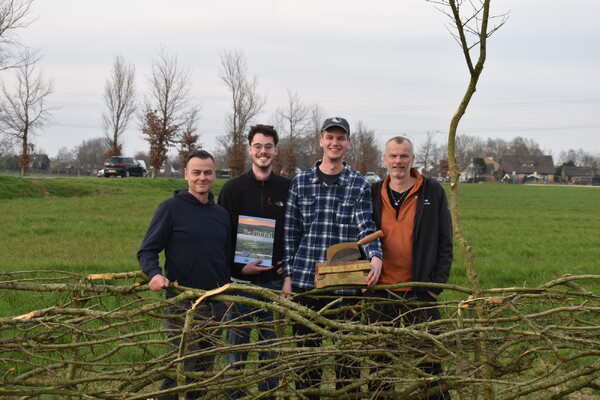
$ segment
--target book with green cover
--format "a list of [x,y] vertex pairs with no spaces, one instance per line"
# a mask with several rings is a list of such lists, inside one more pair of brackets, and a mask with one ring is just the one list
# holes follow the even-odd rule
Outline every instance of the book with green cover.
[[234,262],[244,264],[260,259],[262,262],[258,265],[266,267],[272,266],[273,254],[273,248],[276,220],[271,219],[240,215],[238,221],[235,255]]

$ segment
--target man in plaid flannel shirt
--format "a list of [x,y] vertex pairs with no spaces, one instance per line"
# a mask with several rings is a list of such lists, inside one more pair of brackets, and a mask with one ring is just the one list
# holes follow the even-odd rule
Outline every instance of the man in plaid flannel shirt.
[[[320,145],[323,149],[323,158],[314,167],[302,172],[293,178],[288,195],[284,233],[284,281],[282,289],[284,294],[301,293],[314,289],[315,263],[326,261],[326,251],[331,245],[344,242],[355,242],[376,230],[372,217],[372,208],[370,186],[363,176],[349,167],[343,160],[345,154],[350,145],[350,130],[348,122],[344,118],[334,117],[326,120],[321,130]],[[382,267],[380,243],[376,240],[362,247],[372,267],[365,281],[369,287],[377,283]],[[360,372],[359,368],[341,357],[336,364],[336,388],[340,389],[352,382]],[[322,372],[319,368],[307,369],[296,384],[297,389],[319,386]],[[331,298],[297,296],[294,301],[318,311],[331,302]],[[356,303],[359,292],[354,289],[336,290],[335,295],[351,295],[338,302],[337,307]],[[295,335],[300,336],[313,333],[310,329],[299,324],[293,326]],[[298,346],[313,347],[320,346],[320,340],[306,339]],[[353,316],[352,312],[346,312],[339,316],[350,320]],[[308,396],[309,399],[318,399],[318,396]]]

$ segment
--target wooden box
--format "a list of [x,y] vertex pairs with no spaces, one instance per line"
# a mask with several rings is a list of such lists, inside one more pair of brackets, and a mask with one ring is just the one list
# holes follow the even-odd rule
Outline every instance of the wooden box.
[[315,284],[316,288],[321,288],[333,286],[348,285],[366,287],[366,278],[371,268],[369,260],[357,260],[355,261],[351,261],[332,263],[317,263],[316,265]]

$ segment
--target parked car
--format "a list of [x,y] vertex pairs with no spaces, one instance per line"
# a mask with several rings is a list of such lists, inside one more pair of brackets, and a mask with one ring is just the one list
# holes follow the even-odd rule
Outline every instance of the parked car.
[[104,174],[104,169],[100,169],[101,170],[98,170],[96,175],[98,176],[96,177],[102,177],[106,176]]
[[116,176],[127,177],[134,176],[143,177],[144,173],[143,169],[139,162],[133,158],[130,157],[114,156],[106,159],[104,166],[104,177]]
[[367,172],[365,175],[366,180],[370,183],[375,183],[381,181],[381,178],[373,172]]
[[216,178],[220,178],[229,179],[230,177],[230,170],[228,169],[220,169],[216,171]]

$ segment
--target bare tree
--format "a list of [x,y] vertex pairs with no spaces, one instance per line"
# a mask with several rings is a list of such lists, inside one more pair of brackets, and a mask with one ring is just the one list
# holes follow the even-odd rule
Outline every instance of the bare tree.
[[503,139],[499,138],[494,139],[488,138],[486,145],[486,155],[492,158],[497,161],[500,161],[504,155],[509,154],[509,145],[507,141]]
[[103,99],[107,109],[102,114],[102,119],[105,139],[109,147],[104,157],[120,155],[123,147],[122,138],[129,123],[136,110],[135,97],[135,69],[133,65],[126,65],[122,56],[118,55],[115,59],[110,77],[105,84]]
[[0,70],[3,70],[20,65],[24,61],[22,57],[23,53],[20,49],[20,45],[16,34],[18,30],[27,27],[33,20],[28,18],[33,0],[2,0],[0,3]]
[[534,155],[539,156],[543,155],[543,151],[540,149],[539,144],[532,139],[527,139],[519,136],[513,139],[509,144],[509,153],[515,155]]
[[419,146],[419,150],[417,154],[418,159],[423,162],[424,166],[424,173],[429,177],[429,171],[431,171],[436,163],[437,144],[435,142],[435,132],[429,131],[428,130],[425,141]]
[[78,146],[74,149],[74,162],[78,175],[80,175],[82,170],[89,170],[92,174],[103,165],[104,157],[108,150],[108,145],[105,138],[99,137],[85,140]]
[[54,159],[60,162],[67,163],[71,163],[73,160],[73,152],[69,150],[67,146],[61,146],[58,150],[55,158]]
[[570,149],[566,151],[563,150],[559,153],[558,157],[555,161],[557,165],[570,165],[584,167],[592,167],[595,171],[600,163],[600,153],[595,153],[588,152],[582,149],[574,150],[575,149]]
[[261,112],[266,100],[258,92],[258,79],[248,77],[248,68],[243,51],[225,51],[221,54],[221,62],[220,77],[230,91],[232,111],[226,117],[226,134],[219,139],[220,143],[227,151],[229,168],[233,177],[242,173],[245,169],[246,157],[246,151],[245,132],[252,119]]
[[3,157],[13,152],[14,148],[14,142],[13,138],[7,135],[2,135],[0,138],[0,157]]
[[12,137],[20,143],[21,150],[19,160],[21,175],[28,175],[30,160],[29,156],[33,151],[33,145],[31,139],[36,130],[44,126],[50,118],[50,112],[46,105],[46,98],[51,94],[53,89],[51,81],[46,81],[38,70],[37,65],[39,59],[34,52],[26,49],[23,54],[24,63],[16,68],[15,78],[16,82],[14,87],[11,91],[2,82],[2,94],[3,99],[0,105],[0,131]]
[[381,158],[381,153],[375,139],[375,134],[374,130],[368,128],[362,121],[358,121],[353,131],[350,136],[351,140],[351,145],[346,157],[347,161],[351,164],[354,169],[364,175],[369,171],[377,171]]
[[58,149],[56,156],[51,160],[50,167],[53,173],[59,173],[57,174],[68,173],[72,169],[74,162],[74,152],[70,150],[65,146],[63,146]]
[[168,55],[164,47],[153,61],[151,74],[148,79],[149,87],[149,94],[145,101],[145,107],[142,117],[142,129],[150,144],[149,164],[152,168],[152,174],[153,178],[166,160],[167,150],[177,142],[177,134],[181,126],[185,123],[191,82],[191,74],[189,70],[181,67],[178,62],[176,57]]
[[[470,1],[456,0],[428,0],[443,8],[442,10],[450,19],[451,28],[449,29],[462,51],[470,77],[468,86],[458,107],[451,120],[448,135],[448,162],[450,174],[450,207],[454,232],[457,243],[464,256],[467,277],[476,297],[480,296],[481,288],[477,274],[471,248],[463,233],[459,218],[458,197],[458,180],[460,172],[455,153],[458,126],[475,92],[485,64],[487,52],[487,39],[506,22],[506,14],[498,17],[490,17],[490,0],[474,0]],[[490,366],[490,353],[488,345],[485,339],[486,333],[481,332],[482,339],[478,349],[483,367],[479,376],[484,382],[484,397],[488,399],[495,398],[493,385],[491,384],[492,376],[492,370]],[[482,318],[486,317],[484,308],[477,308],[477,317]],[[496,26],[490,26],[490,22],[497,22]]]
[[[322,152],[319,143],[319,139],[322,125],[325,119],[324,110],[317,104],[313,104],[310,108],[308,119],[308,124],[304,134],[301,140],[300,150],[299,153],[305,158],[310,166],[320,159]],[[307,164],[302,166],[307,167]]]
[[486,147],[485,141],[479,137],[467,135],[457,135],[456,137],[454,150],[456,159],[458,164],[467,164],[471,162],[472,158],[477,157],[484,155]]
[[[308,113],[305,126],[301,135],[295,139],[294,150],[294,156],[297,168],[304,169],[311,167],[321,157],[322,153],[319,142],[320,131],[325,118],[323,109],[316,103],[308,107]],[[274,169],[278,171],[285,169],[285,153],[287,153],[287,137],[283,137],[280,142],[280,152],[274,163]],[[276,114],[276,126],[282,131],[283,122],[282,118]]]
[[296,157],[299,140],[307,129],[310,123],[310,118],[311,109],[305,106],[297,92],[294,92],[289,89],[287,90],[288,102],[285,107],[279,107],[276,111],[276,115],[280,125],[280,130],[286,138],[285,145],[285,150],[279,154],[280,163],[283,159],[283,174],[289,177],[294,176],[297,163]]
[[191,152],[202,148],[202,144],[198,143],[199,137],[196,133],[198,129],[199,114],[200,110],[197,108],[193,108],[188,114],[181,133],[181,137],[179,141],[179,146],[178,153],[182,172],[185,168],[185,162],[187,157]]

